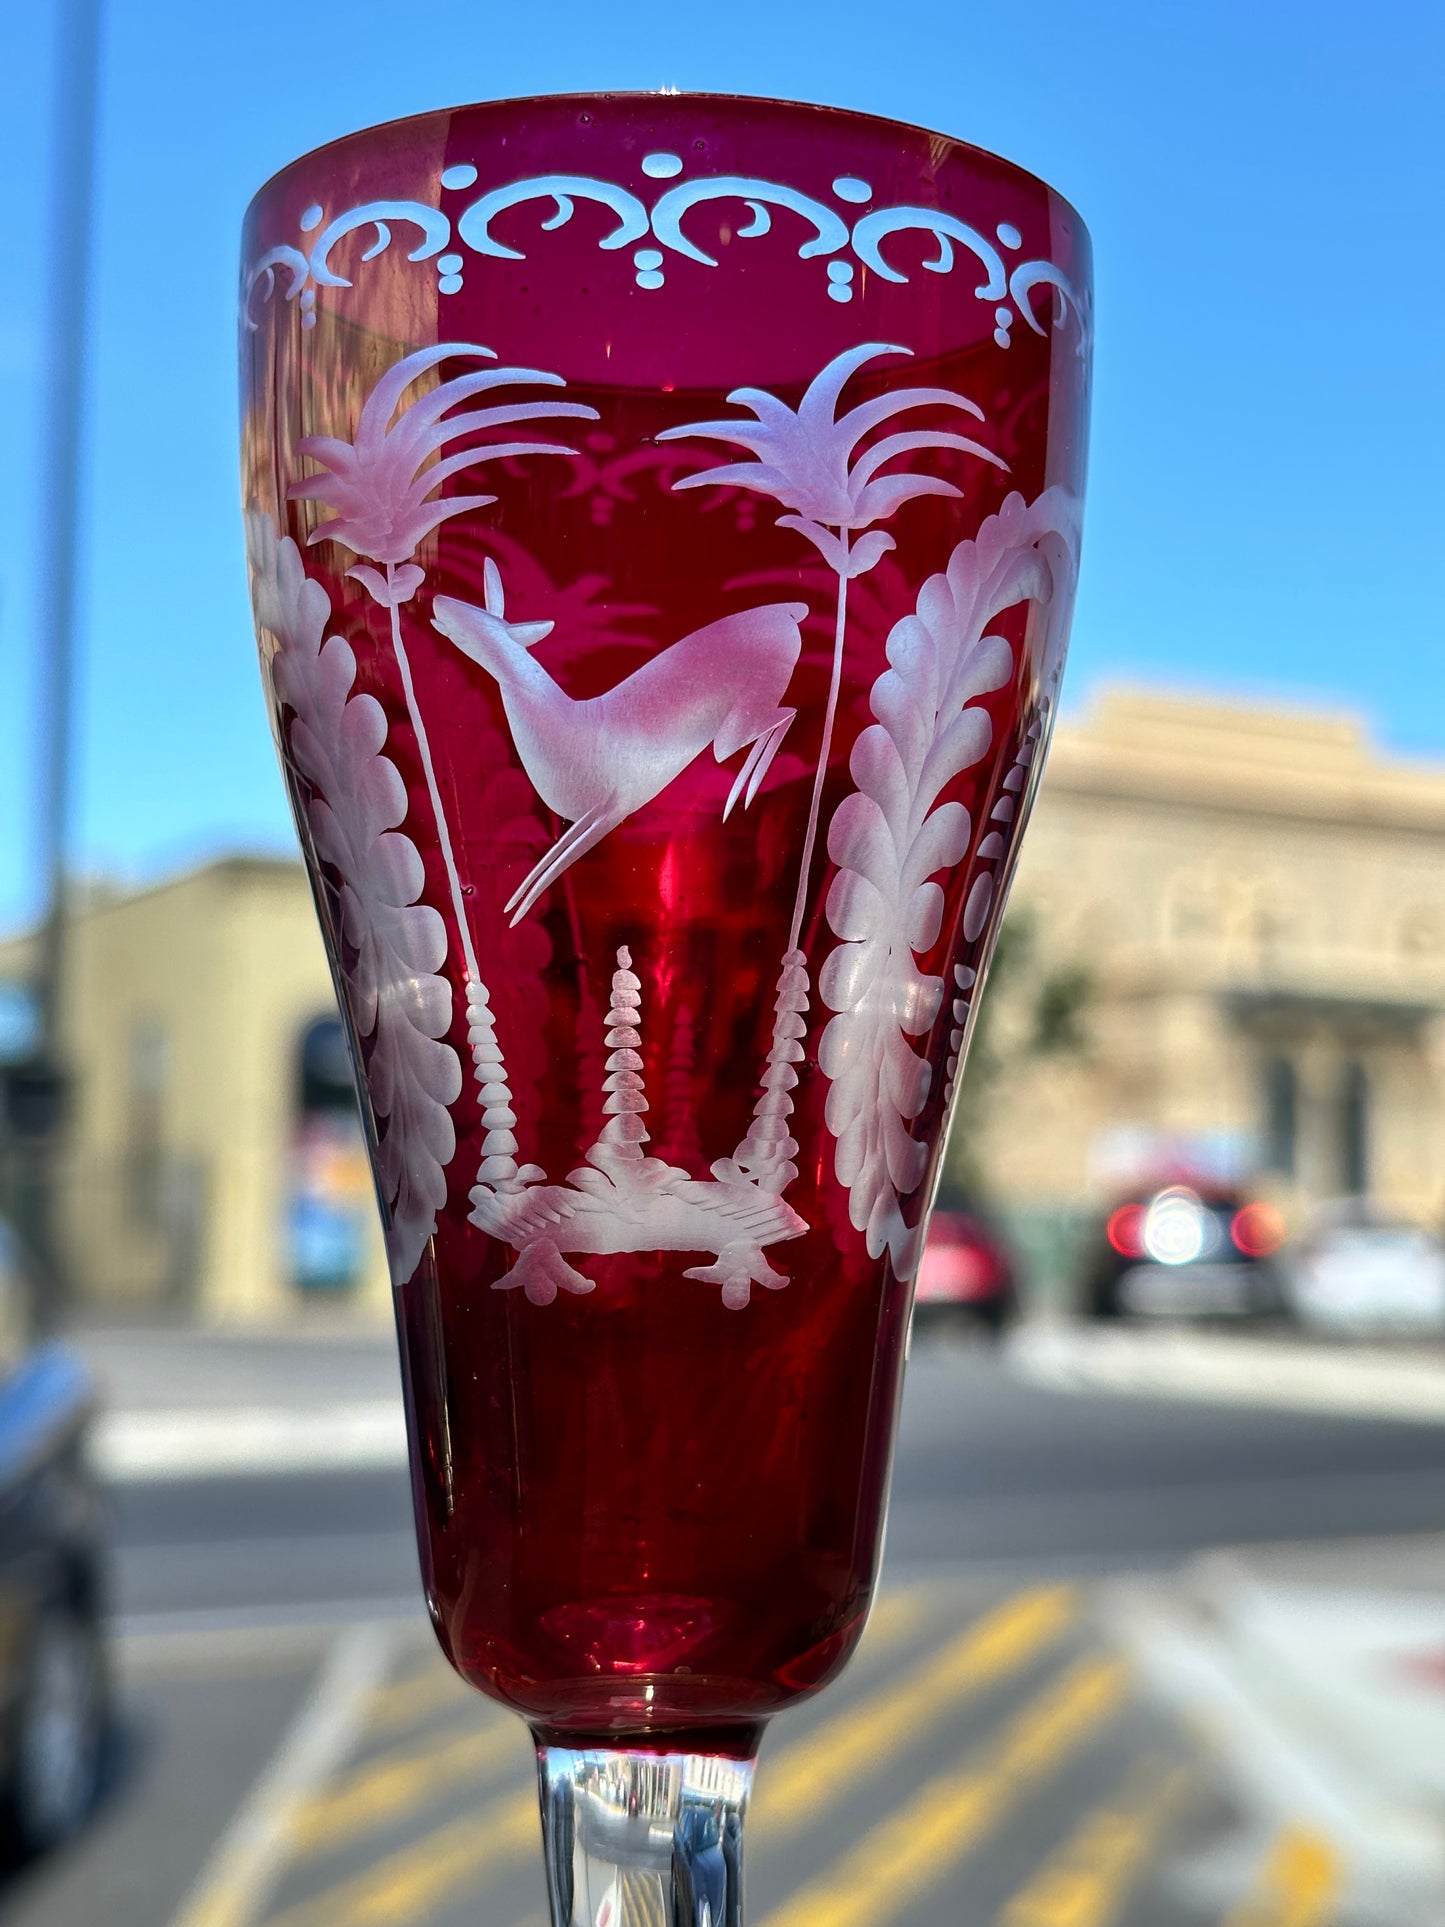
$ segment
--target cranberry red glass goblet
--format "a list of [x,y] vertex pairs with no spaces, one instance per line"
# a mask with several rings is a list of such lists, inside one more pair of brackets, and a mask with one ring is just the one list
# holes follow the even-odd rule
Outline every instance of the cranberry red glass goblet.
[[246,223],[241,300],[244,490],[256,624],[271,715],[351,1043],[395,1285],[423,1577],[437,1636],[461,1675],[522,1713],[537,1737],[551,1903],[562,1927],[653,1915],[693,1923],[739,1920],[741,1823],[756,1744],[769,1717],[830,1680],[858,1640],[875,1581],[911,1291],[962,1055],[1050,728],[1073,594],[1084,464],[1090,306],[1087,235],[1070,207],[1033,176],[942,135],[833,110],[743,99],[637,96],[528,100],[445,111],[347,137],[283,170],[256,198]]

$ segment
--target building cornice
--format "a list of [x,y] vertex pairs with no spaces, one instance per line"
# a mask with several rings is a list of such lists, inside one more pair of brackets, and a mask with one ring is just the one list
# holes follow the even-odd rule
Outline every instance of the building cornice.
[[1357,722],[1282,711],[1237,709],[1133,692],[1109,692],[1082,719],[1059,725],[1049,759],[1046,793],[1230,815],[1314,823],[1368,832],[1383,830],[1445,838],[1445,766],[1406,763],[1380,756]]

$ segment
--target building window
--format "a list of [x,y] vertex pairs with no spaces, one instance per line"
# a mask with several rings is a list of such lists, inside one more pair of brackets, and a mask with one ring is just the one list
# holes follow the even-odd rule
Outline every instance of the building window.
[[165,1197],[164,1110],[169,1077],[169,1040],[159,1018],[145,1014],[133,1021],[128,1042],[124,1189],[127,1214],[132,1225],[146,1231],[163,1222]]
[[297,1113],[288,1161],[289,1191],[286,1207],[286,1265],[293,1285],[306,1292],[347,1292],[359,1282],[363,1262],[365,1232],[374,1208],[349,1052],[341,1021],[331,1015],[309,1023],[298,1040],[296,1089]]
[[1369,1089],[1367,1072],[1359,1062],[1353,1060],[1345,1068],[1342,1083],[1340,1105],[1341,1189],[1346,1196],[1364,1197],[1369,1191],[1368,1157],[1369,1113]]
[[356,1107],[355,1085],[342,1022],[336,1018],[322,1018],[311,1023],[304,1032],[300,1042],[298,1108],[302,1115],[352,1113]]
[[1281,1054],[1267,1059],[1264,1068],[1264,1163],[1267,1170],[1292,1179],[1296,1171],[1298,1110],[1298,1085],[1295,1067],[1291,1059]]

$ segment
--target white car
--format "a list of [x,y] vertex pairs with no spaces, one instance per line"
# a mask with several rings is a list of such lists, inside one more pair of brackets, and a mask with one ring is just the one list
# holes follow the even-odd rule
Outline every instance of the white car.
[[1323,1211],[1314,1228],[1285,1255],[1286,1291],[1299,1322],[1315,1329],[1344,1336],[1445,1335],[1445,1245],[1427,1229],[1386,1218],[1358,1202]]

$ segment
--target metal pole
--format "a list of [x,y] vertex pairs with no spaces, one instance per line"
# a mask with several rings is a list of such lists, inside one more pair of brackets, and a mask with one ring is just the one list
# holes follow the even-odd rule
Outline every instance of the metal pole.
[[[87,320],[96,139],[100,0],[59,0],[56,58],[47,402],[44,430],[46,441],[38,571],[41,690],[39,798],[40,848],[46,895],[34,966],[41,1066],[63,1089],[64,1041],[62,1036],[72,778],[72,705]],[[36,1139],[34,1240],[50,1303],[41,1309],[41,1323],[53,1323],[64,1284],[58,1228],[58,1187],[62,1124],[60,1118]]]

